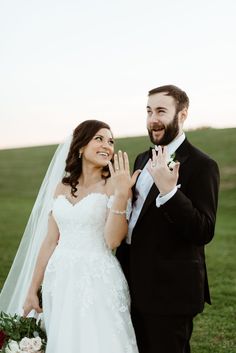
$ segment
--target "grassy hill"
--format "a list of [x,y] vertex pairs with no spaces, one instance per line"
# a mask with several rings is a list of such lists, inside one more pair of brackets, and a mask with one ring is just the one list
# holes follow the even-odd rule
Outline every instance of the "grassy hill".
[[[213,306],[206,306],[205,312],[196,318],[194,333],[192,341],[193,353],[236,353],[236,242],[236,158],[235,154],[236,144],[236,129],[206,129],[187,132],[188,140],[210,155],[218,162],[221,173],[221,186],[215,238],[207,247],[206,251]],[[0,151],[0,248],[1,252],[0,261],[0,288],[1,288],[8,272],[17,248],[40,185],[56,146],[44,146],[40,147],[25,148]],[[150,146],[148,137],[118,138],[115,148],[125,150],[129,153],[131,166],[136,155]]]

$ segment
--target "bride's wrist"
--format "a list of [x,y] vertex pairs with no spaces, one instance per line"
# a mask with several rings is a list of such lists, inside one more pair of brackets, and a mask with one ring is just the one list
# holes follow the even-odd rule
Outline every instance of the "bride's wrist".
[[115,190],[114,195],[116,199],[123,200],[127,201],[129,196],[129,191],[127,190]]
[[28,292],[28,295],[31,296],[37,295],[38,291],[40,287],[34,286],[30,287],[30,288]]

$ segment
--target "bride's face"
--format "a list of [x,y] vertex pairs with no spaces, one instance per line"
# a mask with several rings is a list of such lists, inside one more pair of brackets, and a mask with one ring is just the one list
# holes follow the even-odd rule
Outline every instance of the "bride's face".
[[82,150],[82,154],[83,162],[89,162],[102,167],[106,166],[108,163],[112,158],[114,153],[114,140],[112,134],[110,130],[105,128],[101,128],[90,141]]

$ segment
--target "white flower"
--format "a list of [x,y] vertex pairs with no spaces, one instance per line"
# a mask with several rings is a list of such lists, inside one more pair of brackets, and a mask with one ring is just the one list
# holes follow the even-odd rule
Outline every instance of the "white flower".
[[27,337],[25,337],[20,341],[19,345],[21,350],[28,352],[28,351],[32,349],[32,346],[31,339]]
[[173,169],[176,164],[176,162],[172,160],[172,162],[171,160],[168,164],[169,169],[173,170]]
[[35,352],[39,351],[41,349],[42,343],[41,338],[39,337],[35,337],[37,338],[33,338],[31,339],[32,343],[32,347],[33,347]]
[[175,157],[175,153],[173,153],[170,157],[167,163],[168,168],[172,171],[174,167],[176,164],[175,160],[174,162]]
[[40,337],[30,338],[25,337],[20,341],[19,345],[23,353],[24,352],[31,353],[38,352],[40,351],[42,344],[41,338]]
[[17,342],[13,340],[9,340],[8,344],[5,350],[6,352],[7,353],[20,353],[21,351]]

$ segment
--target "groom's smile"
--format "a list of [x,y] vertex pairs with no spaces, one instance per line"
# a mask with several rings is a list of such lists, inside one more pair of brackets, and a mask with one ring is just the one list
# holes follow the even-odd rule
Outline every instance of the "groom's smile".
[[156,127],[150,129],[152,136],[152,137],[154,141],[158,141],[164,136],[165,132],[165,127],[159,128],[154,128]]

